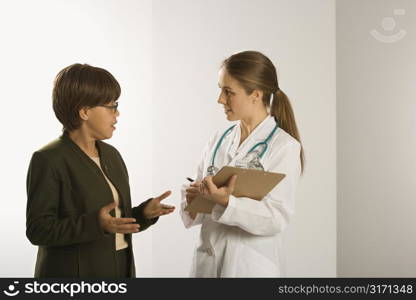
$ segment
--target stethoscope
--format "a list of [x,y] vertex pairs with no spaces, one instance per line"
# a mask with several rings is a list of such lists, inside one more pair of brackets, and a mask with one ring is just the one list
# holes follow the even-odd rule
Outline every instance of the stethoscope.
[[[223,134],[220,139],[217,143],[212,156],[211,164],[207,169],[207,174],[213,176],[218,170],[215,166],[215,160],[218,150],[222,143],[225,137],[233,130],[236,125],[236,124],[226,130]],[[262,158],[264,154],[267,150],[269,141],[273,136],[276,131],[279,127],[277,120],[276,119],[276,124],[272,131],[270,133],[265,140],[256,144],[250,149],[246,155],[246,156],[255,150],[257,147],[264,146],[262,151],[260,153],[258,158]]]

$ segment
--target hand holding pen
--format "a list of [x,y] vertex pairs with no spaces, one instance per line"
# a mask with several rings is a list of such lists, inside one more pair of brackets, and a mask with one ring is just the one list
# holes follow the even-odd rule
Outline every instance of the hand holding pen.
[[190,182],[191,182],[190,186],[186,189],[186,200],[188,204],[192,202],[198,195],[202,193],[201,188],[202,188],[202,184],[201,181],[199,181],[195,182],[195,180],[189,177],[185,178]]

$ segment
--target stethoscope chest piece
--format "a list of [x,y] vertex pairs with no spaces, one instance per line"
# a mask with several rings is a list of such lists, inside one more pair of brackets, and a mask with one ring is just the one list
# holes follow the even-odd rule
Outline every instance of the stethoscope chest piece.
[[208,167],[207,170],[207,175],[212,176],[213,176],[218,172],[218,168],[216,168],[216,167],[212,165]]
[[241,168],[253,169],[264,170],[264,168],[260,161],[261,159],[260,153],[256,150],[249,152],[246,156],[241,159],[240,159],[235,162],[235,166]]

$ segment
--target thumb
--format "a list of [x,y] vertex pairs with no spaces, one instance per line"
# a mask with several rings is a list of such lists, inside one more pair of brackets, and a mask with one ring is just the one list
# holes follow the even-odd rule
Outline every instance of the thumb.
[[108,213],[114,209],[115,209],[116,205],[117,206],[115,202],[111,202],[113,203],[110,203],[106,205],[102,208],[104,212]]
[[211,193],[218,187],[213,183],[212,176],[208,176],[205,178],[205,182],[207,186],[209,192]]
[[234,191],[237,178],[237,175],[233,175],[229,180],[227,184],[227,187],[230,193],[230,195]]
[[169,190],[165,192],[161,195],[155,198],[155,200],[159,202],[171,195],[172,192]]

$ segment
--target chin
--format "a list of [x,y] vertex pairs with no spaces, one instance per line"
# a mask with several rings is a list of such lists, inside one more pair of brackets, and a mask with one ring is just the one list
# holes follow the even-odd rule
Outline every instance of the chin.
[[107,133],[109,134],[102,134],[99,140],[105,140],[109,139],[114,135],[111,133]]
[[228,121],[235,121],[240,120],[238,118],[233,115],[227,115],[226,117]]

